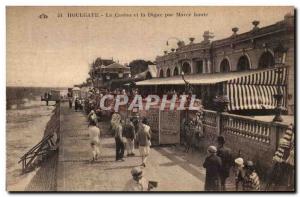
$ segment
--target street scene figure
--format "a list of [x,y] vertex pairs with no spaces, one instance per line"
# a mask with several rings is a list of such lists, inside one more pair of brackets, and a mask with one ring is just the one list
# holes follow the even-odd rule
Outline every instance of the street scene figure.
[[135,132],[135,128],[133,124],[133,118],[129,118],[131,119],[127,120],[125,125],[124,126],[123,131],[123,135],[126,139],[126,144],[127,156],[135,156],[134,150],[135,136],[136,136]]
[[195,130],[193,126],[194,126],[193,121],[189,121],[184,123],[185,125],[184,129],[185,129],[186,145],[186,147],[185,152],[189,152],[190,148],[194,145],[195,137]]
[[91,125],[92,122],[97,123],[98,121],[97,120],[97,116],[94,110],[91,110],[87,116],[89,122]]
[[224,191],[226,191],[226,186],[225,188],[226,183],[226,179],[229,177],[231,168],[234,164],[233,157],[230,149],[224,146],[225,142],[225,138],[222,136],[218,136],[217,140],[218,144],[217,151],[217,156],[219,156],[221,158],[222,164],[220,172],[221,190]]
[[246,174],[246,170],[244,165],[244,161],[243,158],[239,158],[241,157],[237,158],[236,158],[234,162],[235,162],[235,185],[236,191],[243,191],[244,189],[245,178]]
[[71,97],[69,97],[68,99],[69,105],[70,110],[72,107],[73,102]]
[[246,166],[245,165],[246,169],[244,180],[244,191],[260,191],[260,180],[258,175],[255,171],[254,164],[252,161],[247,161]]
[[98,159],[100,155],[100,130],[97,126],[97,123],[95,121],[91,121],[88,129],[89,131],[90,143],[92,150],[92,162],[98,160]]
[[207,150],[208,155],[206,158],[204,164],[203,162],[203,166],[206,170],[205,187],[205,191],[219,191],[220,189],[220,175],[222,164],[221,158],[217,156],[217,148],[214,146],[209,146]]
[[140,165],[146,167],[146,162],[148,157],[150,153],[151,137],[151,132],[150,128],[147,124],[147,120],[144,118],[141,124],[137,133],[136,139],[138,144],[139,148],[140,155],[142,159],[142,164]]
[[124,158],[124,153],[125,145],[123,137],[123,128],[121,122],[115,122],[112,128],[112,129],[114,133],[116,149],[116,161],[124,161],[123,156]]
[[125,186],[124,191],[148,191],[150,190],[149,186],[149,182],[143,177],[143,172],[141,168],[139,167],[134,167],[131,171],[132,179],[127,182]]

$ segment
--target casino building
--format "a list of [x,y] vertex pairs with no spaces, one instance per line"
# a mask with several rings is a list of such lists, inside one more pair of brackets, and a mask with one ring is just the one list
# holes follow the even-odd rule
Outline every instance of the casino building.
[[211,41],[213,37],[211,32],[205,31],[203,35],[203,40],[196,43],[194,38],[189,38],[190,42],[187,44],[180,40],[177,43],[178,47],[169,51],[164,51],[164,55],[156,57],[156,61],[158,78],[151,79],[138,82],[136,85],[153,92],[163,92],[167,90],[173,90],[182,91],[186,84],[180,75],[183,73],[185,78],[188,83],[196,87],[194,92],[203,100],[207,100],[219,95],[227,95],[230,101],[229,110],[275,109],[276,105],[275,94],[283,93],[283,99],[282,104],[287,114],[294,114],[294,101],[295,97],[294,90],[294,46],[295,19],[293,14],[286,14],[282,20],[268,26],[262,27],[259,26],[259,21],[252,21],[253,27],[247,32],[239,34],[239,27],[233,27],[231,36],[223,39]]

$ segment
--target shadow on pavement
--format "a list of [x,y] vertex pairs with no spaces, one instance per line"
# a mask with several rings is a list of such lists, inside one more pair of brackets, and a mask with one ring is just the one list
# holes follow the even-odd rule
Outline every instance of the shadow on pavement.
[[[199,170],[194,169],[190,164],[194,164],[189,160],[182,161],[182,156],[181,159],[176,158],[181,156],[175,153],[175,151],[169,152],[161,148],[156,148],[156,150],[166,157],[172,161],[172,162],[167,163],[163,164],[160,165],[163,166],[168,166],[177,165],[179,166],[189,173],[194,176],[198,179],[202,181],[205,181],[205,174],[200,173]],[[195,166],[199,165],[195,163],[194,163]],[[200,167],[199,168],[200,170]]]
[[121,166],[110,168],[106,168],[103,170],[111,170],[124,169],[133,169],[131,168],[135,167],[139,165],[132,165],[130,166]]

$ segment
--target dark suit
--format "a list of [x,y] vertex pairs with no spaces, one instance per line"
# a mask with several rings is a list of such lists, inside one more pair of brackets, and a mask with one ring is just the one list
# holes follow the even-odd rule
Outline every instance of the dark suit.
[[230,172],[230,169],[233,165],[233,158],[232,156],[231,149],[223,146],[219,148],[217,152],[217,156],[219,156],[221,158],[222,164],[220,173],[221,187],[222,190],[225,190],[225,184],[226,180],[229,176]]
[[129,139],[133,140],[135,137],[135,128],[133,124],[132,123],[129,123],[125,124],[123,131],[123,136],[127,138],[128,139]]
[[209,156],[205,159],[205,161],[202,167],[206,168],[206,172],[205,187],[205,191],[219,191],[220,183],[220,171],[222,164],[221,158],[216,155],[213,154]]

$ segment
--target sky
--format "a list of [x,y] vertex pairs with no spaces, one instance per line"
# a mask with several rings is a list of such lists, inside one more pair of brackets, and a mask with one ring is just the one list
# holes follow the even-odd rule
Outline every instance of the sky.
[[[88,76],[89,66],[97,57],[114,60],[124,64],[136,59],[155,60],[157,55],[162,55],[164,50],[176,47],[176,39],[170,39],[174,37],[189,43],[188,37],[194,37],[196,42],[201,42],[204,31],[208,30],[214,33],[214,40],[228,37],[232,34],[231,27],[239,27],[239,34],[251,30],[253,26],[251,21],[260,20],[260,27],[273,24],[283,19],[286,13],[293,13],[293,7],[271,7],[266,7],[6,7],[6,76],[7,86],[61,87],[69,87],[84,82]],[[99,17],[67,17],[68,13],[97,13]],[[47,15],[46,19],[38,18],[43,13]],[[204,16],[194,16],[194,13],[206,15]],[[166,46],[167,39],[171,45]],[[141,13],[145,14],[145,17],[141,17]],[[175,14],[180,13],[181,17]]]

